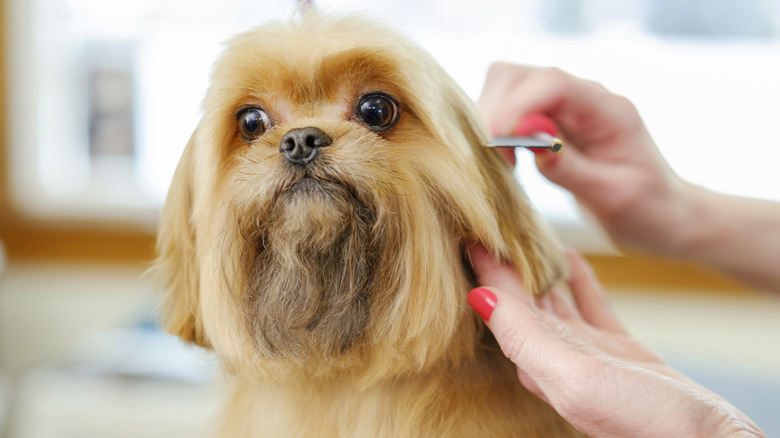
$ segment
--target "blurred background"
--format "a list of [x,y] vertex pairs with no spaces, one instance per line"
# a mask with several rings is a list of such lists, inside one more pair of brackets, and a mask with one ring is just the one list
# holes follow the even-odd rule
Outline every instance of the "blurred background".
[[[0,370],[0,438],[204,437],[220,396],[212,384],[217,370],[211,355],[158,332],[154,324],[155,293],[143,273],[153,256],[155,221],[178,158],[197,121],[200,101],[208,83],[209,67],[227,37],[255,25],[294,16],[294,0],[3,0],[0,4]],[[333,12],[362,11],[409,34],[432,54],[475,100],[489,65],[496,60],[558,67],[598,81],[635,102],[670,165],[684,178],[719,191],[780,201],[780,142],[776,134],[780,117],[780,0],[490,0],[478,2],[409,0],[360,1],[316,1],[319,8]],[[535,170],[529,153],[521,153],[516,173],[537,207],[567,244],[585,252],[607,289],[616,311],[631,331],[688,375],[719,393],[751,416],[771,436],[780,436],[780,299],[745,287],[704,269],[616,252],[569,195],[548,184]]]

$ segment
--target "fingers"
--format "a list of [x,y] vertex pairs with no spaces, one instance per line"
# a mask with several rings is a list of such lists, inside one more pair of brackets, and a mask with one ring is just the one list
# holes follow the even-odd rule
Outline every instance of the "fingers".
[[[516,85],[525,80],[526,76],[533,70],[533,68],[503,63],[494,63],[488,71],[482,91],[478,100],[478,105],[488,127],[491,128],[492,122],[495,118],[506,96],[507,90],[513,89]],[[490,133],[495,136],[509,133],[509,131],[495,131],[491,130]]]
[[565,320],[582,319],[575,305],[561,293],[558,289],[553,289],[536,299],[536,305],[541,309],[556,316],[558,318]]
[[536,167],[544,177],[552,182],[576,194],[595,194],[599,193],[609,186],[609,166],[605,166],[586,157],[581,151],[571,147],[566,147],[559,153],[555,153],[545,150],[534,151]]
[[570,276],[568,283],[577,305],[578,312],[586,322],[597,328],[614,332],[626,333],[625,329],[613,313],[604,295],[603,290],[594,275],[591,268],[581,256],[568,250],[566,256],[570,266]]
[[604,97],[610,95],[603,87],[595,83],[575,77],[556,68],[535,68],[504,64],[494,64],[490,69],[479,103],[492,134],[509,134],[520,120],[526,115],[534,113],[541,113],[552,117],[565,134],[569,132],[577,132],[581,121],[592,117],[593,113],[602,113],[605,108],[602,104]]
[[566,320],[581,319],[595,328],[614,332],[627,333],[625,329],[611,310],[601,287],[587,262],[579,255],[568,250],[566,254],[571,272],[568,284],[574,298],[575,304],[566,298],[559,290],[552,290],[540,298],[536,304],[530,294],[525,291],[521,279],[512,267],[504,263],[498,262],[493,258],[481,244],[473,244],[468,251],[478,284],[487,285],[506,291],[510,291],[514,298],[530,308],[534,308],[537,304],[543,310],[554,314],[559,318]]
[[522,281],[516,272],[511,266],[497,261],[491,256],[483,245],[477,243],[468,248],[468,252],[476,277],[477,283],[483,285],[489,285],[506,291],[510,291],[522,302],[529,304],[533,301],[531,294],[525,291]]
[[[513,88],[518,82],[523,80],[526,74],[533,69],[520,66],[512,66],[508,64],[500,63],[495,63],[489,70],[478,103],[485,122],[488,127],[491,125],[490,121],[495,117],[495,111],[498,105],[505,96],[505,90]],[[497,148],[496,152],[503,158],[513,166],[517,163],[514,148]],[[491,135],[496,136],[501,135],[501,133],[491,131]]]
[[467,250],[479,284],[486,284],[492,287],[482,287],[472,290],[467,297],[468,304],[483,318],[495,337],[505,355],[518,366],[518,376],[527,389],[543,399],[547,399],[537,382],[547,385],[549,379],[556,380],[547,370],[549,363],[558,360],[568,364],[567,357],[571,354],[563,341],[537,314],[531,294],[526,292],[519,277],[512,267],[495,261],[482,244],[474,244]]
[[[569,283],[576,301],[576,308],[555,289],[540,301],[540,307],[521,301],[519,297],[527,295],[510,266],[493,262],[484,247],[476,246],[469,250],[478,278],[518,287],[513,293],[494,287],[473,289],[469,294],[468,301],[482,316],[504,353],[517,367],[517,375],[522,385],[546,402],[578,429],[592,436],[665,436],[683,430],[685,434],[700,435],[684,428],[691,424],[685,417],[681,421],[653,422],[656,418],[674,419],[676,414],[690,411],[693,403],[711,405],[708,397],[679,379],[658,359],[645,366],[633,358],[637,345],[632,346],[623,335],[598,328],[622,329],[609,310],[600,287],[582,259],[574,254],[568,254],[572,275]],[[617,356],[606,351],[602,345],[610,345],[612,340],[612,349],[624,353]],[[592,333],[606,336],[601,342],[593,343]],[[694,412],[711,412],[694,407]],[[658,423],[659,428],[647,428]]]
[[[613,183],[605,170],[611,168],[595,162],[586,155],[591,144],[601,145],[597,140],[613,134],[616,128],[623,125],[617,122],[623,115],[616,114],[612,100],[620,100],[598,84],[572,76],[560,70],[551,68],[536,68],[497,63],[490,67],[479,102],[481,110],[492,135],[502,135],[519,134],[518,130],[523,131],[523,119],[534,114],[544,114],[553,120],[566,139],[568,146],[559,154],[546,151],[535,151],[537,166],[542,174],[551,181],[575,193],[597,194]],[[514,150],[508,149],[498,152],[509,162],[515,164]],[[584,132],[589,138],[581,138]]]
[[550,374],[549,363],[569,363],[572,357],[572,353],[565,343],[539,316],[532,306],[523,302],[513,293],[494,287],[481,287],[470,291],[467,301],[483,318],[499,344],[503,352],[525,375],[518,375],[526,380],[527,388],[535,393],[540,392],[542,388],[555,381],[557,377]]

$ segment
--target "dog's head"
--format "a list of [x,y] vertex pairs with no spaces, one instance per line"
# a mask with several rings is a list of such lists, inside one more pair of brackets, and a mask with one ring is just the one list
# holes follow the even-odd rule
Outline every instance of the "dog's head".
[[517,267],[530,291],[541,291],[560,278],[563,268],[555,243],[541,226],[512,175],[512,168],[483,145],[487,138],[475,106],[444,71],[420,48],[370,19],[325,17],[309,14],[295,23],[264,26],[233,38],[213,69],[212,81],[203,104],[203,116],[183,154],[162,213],[155,269],[166,292],[164,307],[166,329],[188,341],[214,348],[232,371],[277,378],[303,373],[315,376],[354,375],[385,377],[422,369],[442,360],[456,361],[472,355],[482,326],[464,299],[473,282],[464,252],[469,243],[481,242],[490,252]]

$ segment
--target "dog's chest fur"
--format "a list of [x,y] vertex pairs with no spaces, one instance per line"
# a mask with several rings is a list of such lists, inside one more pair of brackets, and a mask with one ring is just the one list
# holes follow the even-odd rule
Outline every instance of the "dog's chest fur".
[[497,350],[483,350],[475,361],[456,369],[443,369],[366,388],[347,381],[301,381],[294,384],[253,386],[236,381],[231,402],[225,411],[225,419],[218,438],[266,436],[271,437],[373,437],[384,438],[407,437],[510,437],[525,438],[580,437],[584,436],[563,420],[548,405],[529,393],[519,384],[514,366]]

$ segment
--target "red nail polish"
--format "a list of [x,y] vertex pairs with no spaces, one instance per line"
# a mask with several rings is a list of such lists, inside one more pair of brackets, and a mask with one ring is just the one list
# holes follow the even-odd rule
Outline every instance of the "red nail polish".
[[483,288],[476,288],[471,290],[467,297],[468,304],[487,322],[490,318],[497,302],[497,298],[490,290]]

